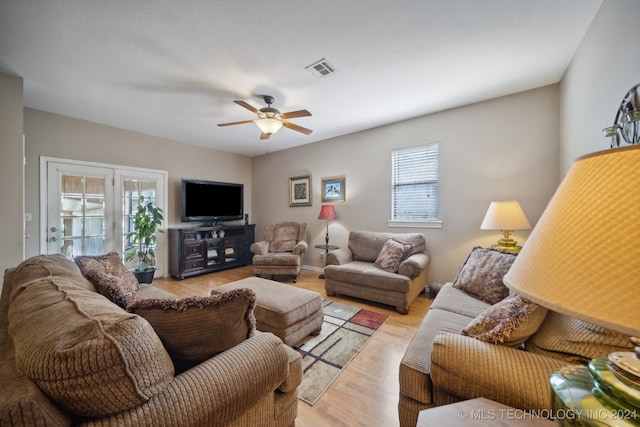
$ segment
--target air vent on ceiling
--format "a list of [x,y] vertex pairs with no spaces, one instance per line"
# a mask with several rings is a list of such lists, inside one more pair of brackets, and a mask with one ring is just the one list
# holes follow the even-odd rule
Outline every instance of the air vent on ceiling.
[[337,70],[324,58],[304,68],[311,72],[314,76],[318,78],[322,78],[327,76],[335,72]]

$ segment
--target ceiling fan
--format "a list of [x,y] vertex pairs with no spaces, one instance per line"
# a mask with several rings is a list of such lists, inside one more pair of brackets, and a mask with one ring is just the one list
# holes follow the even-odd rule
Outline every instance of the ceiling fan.
[[308,135],[312,133],[312,130],[302,127],[285,120],[291,118],[311,116],[310,112],[306,110],[299,110],[290,112],[282,113],[276,108],[271,107],[274,101],[274,97],[268,95],[263,97],[264,101],[268,106],[258,109],[243,101],[238,100],[234,100],[235,103],[243,107],[256,114],[258,118],[254,120],[247,120],[236,122],[218,124],[218,126],[228,126],[255,122],[258,127],[261,131],[260,139],[267,139],[278,131],[283,126],[288,128]]

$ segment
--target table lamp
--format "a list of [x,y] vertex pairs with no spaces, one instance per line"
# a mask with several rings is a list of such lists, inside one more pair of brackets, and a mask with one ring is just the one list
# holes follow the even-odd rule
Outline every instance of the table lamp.
[[[575,162],[553,197],[512,266],[503,281],[515,292],[548,309],[615,331],[634,337],[640,336],[640,145],[633,145],[602,151],[581,157]],[[587,367],[568,367],[553,374],[550,380],[553,394],[553,406],[555,413],[570,411],[579,420],[556,417],[558,425],[640,425],[640,348],[633,337],[635,352],[616,352],[606,357],[593,359]]]
[[499,230],[503,232],[503,238],[497,241],[499,242],[491,247],[511,252],[518,253],[521,248],[516,241],[511,238],[511,233],[515,230],[519,230],[530,229],[531,227],[520,205],[517,201],[496,201],[491,202],[483,220],[480,228],[484,230]]

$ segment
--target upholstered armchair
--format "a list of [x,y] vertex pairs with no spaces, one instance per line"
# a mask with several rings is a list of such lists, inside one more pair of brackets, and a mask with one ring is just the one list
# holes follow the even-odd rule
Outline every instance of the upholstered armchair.
[[308,248],[308,243],[305,241],[306,237],[306,223],[288,222],[283,222],[275,224],[266,224],[264,235],[264,240],[253,243],[250,248],[251,252],[255,254],[252,260],[255,276],[268,276],[271,278],[278,275],[288,275],[292,276],[292,281],[295,283],[300,272],[304,253]]

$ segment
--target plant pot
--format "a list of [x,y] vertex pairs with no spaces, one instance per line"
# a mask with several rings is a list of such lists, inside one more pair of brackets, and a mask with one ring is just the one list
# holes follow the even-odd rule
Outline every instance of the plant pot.
[[132,271],[135,276],[137,279],[139,284],[151,284],[153,280],[154,274],[156,270],[155,268],[150,268],[152,269],[140,270],[134,270]]

